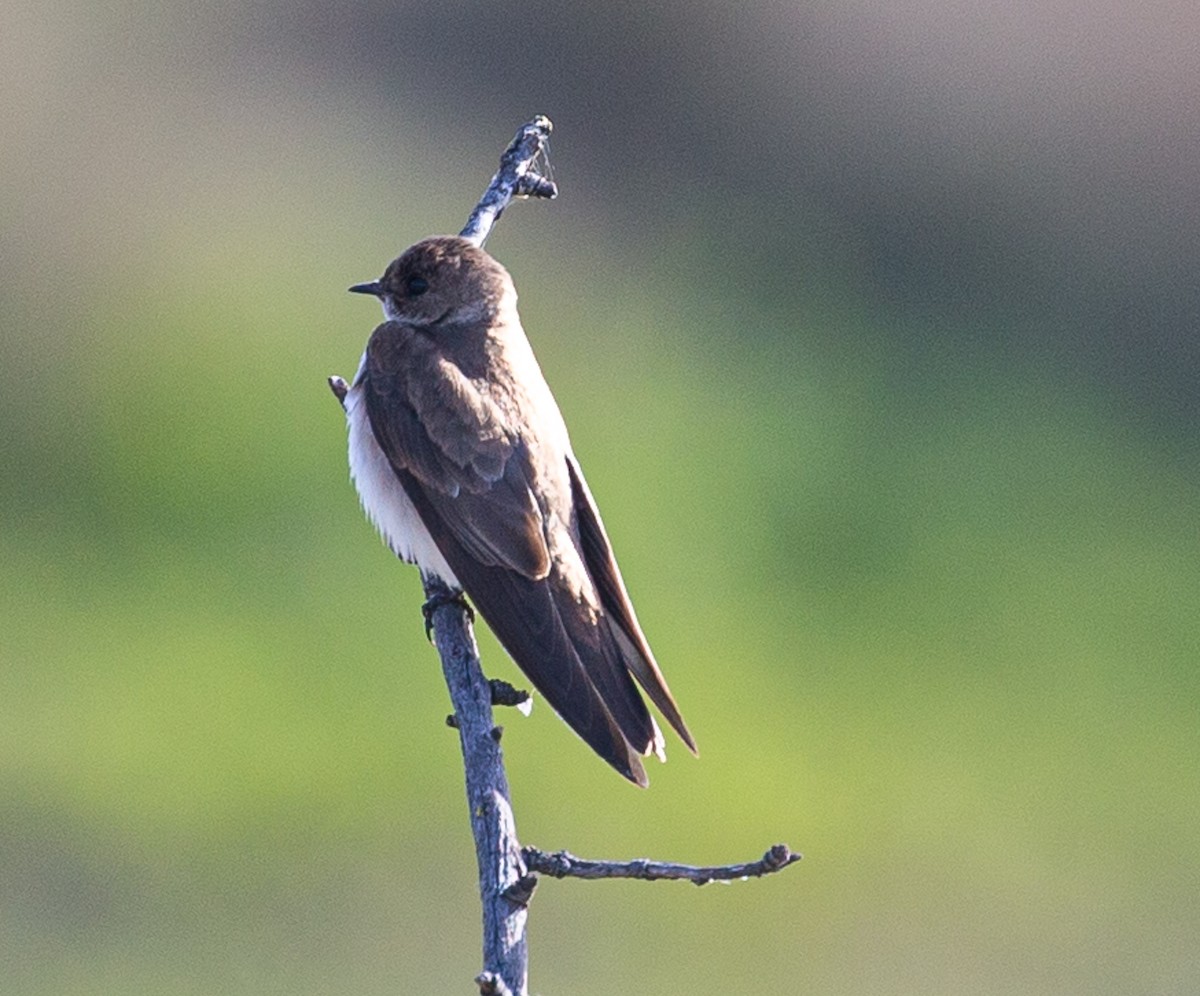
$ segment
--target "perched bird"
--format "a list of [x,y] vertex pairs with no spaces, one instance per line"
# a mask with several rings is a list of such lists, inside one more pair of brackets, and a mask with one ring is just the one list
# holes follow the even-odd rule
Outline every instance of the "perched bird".
[[505,268],[480,247],[460,237],[444,236],[419,241],[392,262],[381,279],[349,288],[379,298],[386,320],[373,331],[344,404],[348,419],[350,471],[364,508],[393,552],[456,592],[465,592],[506,650],[558,714],[605,760],[635,784],[648,784],[640,755],[664,755],[663,737],[633,681],[634,677],[693,754],[697,749],[641,630],[594,501],[572,450],[566,426],[522,328],[513,281]]

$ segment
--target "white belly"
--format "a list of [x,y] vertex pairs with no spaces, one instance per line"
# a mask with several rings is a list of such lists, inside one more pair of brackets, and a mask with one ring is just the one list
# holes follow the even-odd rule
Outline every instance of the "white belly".
[[457,590],[461,586],[422,522],[375,438],[371,428],[361,385],[358,376],[346,396],[345,402],[349,431],[349,456],[350,472],[364,510],[389,547],[403,560],[417,565],[423,573],[435,575]]

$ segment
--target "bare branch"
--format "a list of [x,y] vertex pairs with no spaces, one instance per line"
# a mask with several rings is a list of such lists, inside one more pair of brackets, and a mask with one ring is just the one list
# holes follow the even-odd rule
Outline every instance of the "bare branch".
[[492,179],[460,235],[480,247],[484,244],[503,211],[514,197],[531,197],[552,199],[558,194],[554,182],[541,175],[537,168],[538,159],[548,163],[545,157],[547,144],[552,128],[550,120],[543,115],[539,115],[521,127],[510,145],[502,155],[499,169]]
[[481,993],[509,993],[521,996],[526,992],[527,980],[526,906],[506,896],[507,890],[527,877],[517,835],[498,731],[492,719],[492,689],[482,670],[465,603],[437,579],[422,576],[434,639],[455,711],[454,716],[463,756],[469,814],[475,844],[483,915],[483,973],[478,979]]
[[532,847],[522,848],[522,854],[529,871],[549,875],[556,878],[574,877],[584,879],[629,878],[652,881],[662,879],[690,881],[699,886],[714,881],[742,880],[777,872],[800,860],[803,855],[791,851],[786,844],[777,844],[770,848],[761,859],[748,863],[718,866],[695,866],[639,859],[627,862],[598,861],[579,858],[565,851],[546,853]]

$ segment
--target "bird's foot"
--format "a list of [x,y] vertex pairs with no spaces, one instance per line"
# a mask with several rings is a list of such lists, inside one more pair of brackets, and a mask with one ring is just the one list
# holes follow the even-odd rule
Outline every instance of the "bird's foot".
[[426,638],[433,643],[433,616],[437,609],[443,606],[452,604],[457,605],[465,612],[470,622],[474,623],[475,617],[474,610],[467,601],[465,595],[462,591],[454,591],[445,587],[426,586],[427,599],[422,606]]

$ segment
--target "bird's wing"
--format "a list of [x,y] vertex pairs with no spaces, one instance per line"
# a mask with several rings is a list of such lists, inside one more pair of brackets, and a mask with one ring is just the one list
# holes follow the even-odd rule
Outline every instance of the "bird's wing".
[[[480,563],[511,569],[528,578],[546,577],[550,560],[544,534],[542,515],[530,486],[522,442],[510,428],[497,405],[454,366],[431,350],[412,349],[412,333],[400,329],[394,322],[380,325],[369,343],[363,376],[368,417],[376,439],[394,469],[407,471],[427,492],[457,540]],[[405,349],[404,362],[398,362],[393,352]]]
[[442,554],[498,640],[555,711],[594,750],[624,776],[642,787],[649,783],[638,754],[648,750],[654,739],[653,723],[611,639],[603,646],[601,626],[589,625],[578,615],[579,605],[564,604],[560,578],[551,573],[539,579],[499,563],[480,560],[462,540],[461,528],[450,524],[454,514],[448,512],[459,499],[449,500],[439,497],[406,468],[396,468],[397,476]]
[[606,614],[606,619],[621,650],[626,665],[670,724],[693,753],[697,753],[696,744],[685,723],[639,625],[596,505],[577,462],[571,454],[567,459],[574,505],[574,510],[584,563]]

